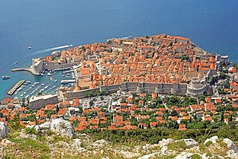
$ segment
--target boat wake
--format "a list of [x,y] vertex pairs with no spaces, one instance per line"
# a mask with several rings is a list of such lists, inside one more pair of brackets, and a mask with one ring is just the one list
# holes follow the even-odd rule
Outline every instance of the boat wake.
[[18,61],[15,61],[15,62],[7,66],[8,67],[10,67],[14,65],[18,64]]
[[74,46],[71,44],[67,45],[65,45],[51,48],[47,49],[34,52],[30,54],[27,55],[29,56],[35,55],[47,52],[56,50],[66,48]]

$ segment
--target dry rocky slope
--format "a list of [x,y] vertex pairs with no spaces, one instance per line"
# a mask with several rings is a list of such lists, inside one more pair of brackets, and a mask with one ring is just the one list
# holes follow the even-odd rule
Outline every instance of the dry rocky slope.
[[[137,158],[141,159],[164,158],[187,159],[197,159],[202,158],[206,159],[217,158],[223,159],[224,158],[238,158],[238,149],[234,143],[229,138],[219,138],[216,136],[206,139],[203,144],[191,139],[174,140],[170,138],[161,140],[156,144],[146,144],[146,143],[128,146],[126,143],[114,144],[104,140],[91,141],[90,135],[82,134],[75,135],[71,125],[69,122],[62,119],[56,119],[36,126],[32,126],[21,130],[21,132],[14,132],[15,135],[11,133],[5,124],[0,122],[0,157],[24,158],[30,154],[33,158],[37,157],[46,158],[102,158],[106,159],[113,158]],[[30,141],[26,147],[30,147],[30,149],[25,149],[20,147],[21,142],[25,141],[23,140]],[[47,153],[43,156],[44,150]],[[39,139],[43,136],[43,140]],[[38,147],[35,145],[41,145]]]

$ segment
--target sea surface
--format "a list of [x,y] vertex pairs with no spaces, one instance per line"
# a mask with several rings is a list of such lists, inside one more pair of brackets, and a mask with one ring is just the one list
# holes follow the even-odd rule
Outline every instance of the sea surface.
[[[29,80],[33,83],[38,82],[43,83],[51,87],[60,85],[60,80],[62,76],[62,72],[52,74],[54,78],[58,79],[58,83],[50,80],[48,75],[38,77],[34,76],[27,72],[18,72],[14,73],[9,70],[15,67],[25,67],[31,65],[31,59],[37,57],[43,57],[51,53],[52,51],[66,49],[65,45],[73,44],[73,46],[96,42],[102,42],[114,37],[139,36],[153,35],[164,33],[172,35],[179,35],[187,37],[197,45],[207,51],[229,56],[231,61],[236,62],[238,59],[238,0],[232,0],[227,1],[223,0],[210,1],[206,0],[121,0],[72,0],[68,1],[64,0],[24,0],[20,1],[0,0],[0,75],[8,75],[12,78],[8,80],[0,80],[0,99],[6,97],[6,91],[12,87],[16,82],[22,79]],[[28,49],[29,45],[32,49]],[[18,64],[14,64],[17,60]]]

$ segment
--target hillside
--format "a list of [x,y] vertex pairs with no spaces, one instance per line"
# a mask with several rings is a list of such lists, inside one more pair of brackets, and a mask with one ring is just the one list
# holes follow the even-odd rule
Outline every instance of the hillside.
[[[238,158],[238,150],[235,144],[229,139],[216,136],[210,137],[203,141],[198,142],[193,139],[175,139],[169,138],[160,140],[153,144],[145,141],[135,140],[131,137],[127,141],[123,140],[119,142],[114,142],[114,140],[109,141],[97,138],[93,133],[81,133],[75,134],[72,129],[72,125],[68,125],[67,121],[61,120],[53,121],[43,125],[28,127],[24,129],[14,129],[9,133],[4,134],[7,135],[4,139],[0,140],[0,150],[1,158],[60,158],[102,158],[106,159],[117,158],[137,158],[142,159],[161,158],[177,158],[175,159],[186,158],[196,159],[205,158]],[[1,128],[2,139],[3,137],[4,131],[7,132],[6,129]],[[112,135],[115,132],[111,131]]]

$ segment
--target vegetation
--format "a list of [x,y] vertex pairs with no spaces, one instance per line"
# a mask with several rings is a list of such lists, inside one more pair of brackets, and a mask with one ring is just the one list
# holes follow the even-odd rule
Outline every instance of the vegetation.
[[177,151],[181,151],[185,150],[187,146],[186,147],[186,143],[182,140],[180,141],[178,141],[173,143],[169,143],[168,145],[168,149]]
[[49,153],[50,155],[50,150],[48,147],[45,143],[30,139],[26,138],[11,138],[11,142],[12,141],[16,144],[13,144],[4,149],[3,158],[41,158],[46,158],[44,159],[50,158]]
[[108,130],[102,131],[100,132],[92,130],[85,130],[84,132],[88,134],[93,137],[92,138],[93,140],[97,140],[104,139],[111,142],[116,143],[118,142],[121,143],[132,140],[140,142],[147,142],[153,144],[165,138],[172,138],[177,140],[182,139],[191,138],[199,142],[203,142],[205,139],[216,135],[221,138],[229,138],[237,142],[238,140],[238,128],[233,129],[229,129],[225,126],[224,126],[217,129],[208,128],[194,129],[189,129],[185,131],[180,131],[175,129],[172,131],[169,129],[164,128],[162,129],[142,129],[126,131],[122,130],[111,130],[113,131]]
[[92,90],[84,94],[84,97],[93,97],[98,96],[109,95],[109,92],[106,90],[102,90],[101,92],[98,90],[94,91],[96,90]]
[[202,159],[202,157],[201,156],[197,154],[193,154],[191,157],[191,159]]

